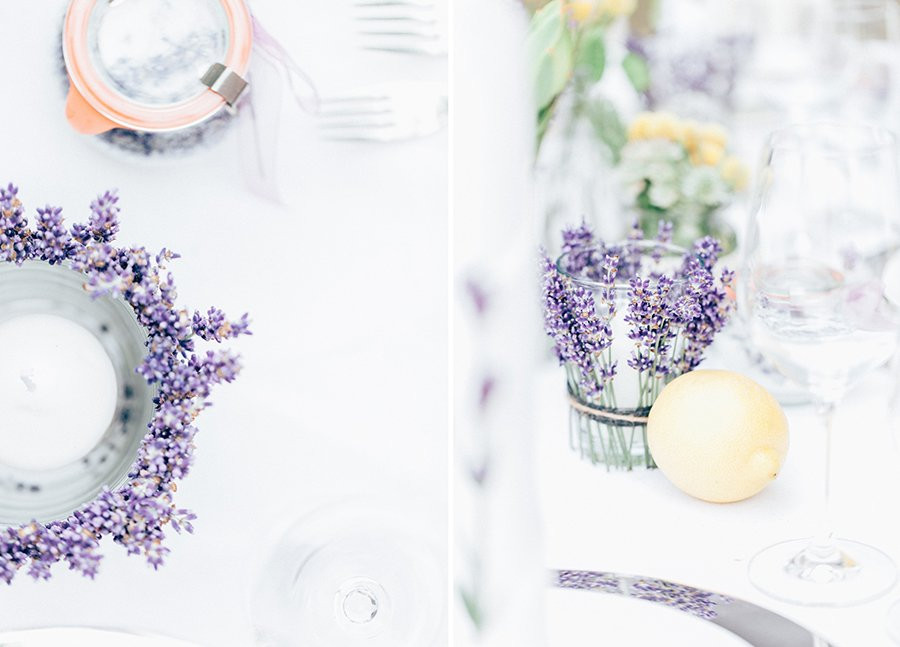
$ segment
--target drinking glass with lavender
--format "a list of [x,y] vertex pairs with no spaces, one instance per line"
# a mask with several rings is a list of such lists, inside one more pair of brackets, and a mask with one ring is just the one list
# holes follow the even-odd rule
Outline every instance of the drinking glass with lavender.
[[637,222],[626,241],[610,244],[597,240],[586,225],[563,231],[563,253],[556,262],[543,255],[543,301],[546,333],[552,338],[559,363],[565,367],[570,408],[570,437],[573,448],[593,463],[628,471],[636,467],[656,467],[646,442],[646,426],[648,411],[665,385],[674,378],[697,367],[716,334],[725,326],[733,308],[730,287],[734,275],[728,270],[715,268],[722,246],[710,236],[697,240],[689,251],[671,244],[672,223],[662,222],[655,240],[645,240]]

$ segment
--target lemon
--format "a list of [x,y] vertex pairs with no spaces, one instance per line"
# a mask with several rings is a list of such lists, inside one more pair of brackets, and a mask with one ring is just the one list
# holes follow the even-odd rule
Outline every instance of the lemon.
[[650,450],[659,468],[672,483],[687,494],[706,501],[721,503],[739,501],[757,494],[776,478],[784,461],[788,447],[788,424],[780,405],[765,389],[749,378],[734,372],[718,370],[696,370],[676,378],[660,394],[650,412],[647,431]]

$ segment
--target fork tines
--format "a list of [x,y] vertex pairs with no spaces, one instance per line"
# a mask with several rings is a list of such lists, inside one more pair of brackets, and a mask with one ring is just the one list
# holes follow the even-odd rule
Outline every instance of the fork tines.
[[355,17],[362,42],[362,49],[431,55],[441,55],[446,53],[445,38],[442,33],[434,0],[354,0]]
[[325,97],[320,100],[318,115],[319,119],[319,127],[324,135],[329,138],[364,138],[397,125],[389,96],[367,95],[336,97]]

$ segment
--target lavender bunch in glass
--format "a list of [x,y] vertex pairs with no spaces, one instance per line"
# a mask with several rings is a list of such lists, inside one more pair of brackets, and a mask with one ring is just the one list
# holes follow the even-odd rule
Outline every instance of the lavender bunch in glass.
[[188,473],[193,457],[196,416],[208,405],[213,386],[235,380],[241,367],[237,356],[227,350],[199,349],[198,341],[216,343],[250,333],[247,315],[231,321],[218,308],[191,312],[176,304],[176,288],[167,264],[179,256],[165,249],[154,255],[142,247],[117,247],[112,244],[118,229],[118,196],[108,191],[92,203],[88,222],[65,227],[61,209],[48,206],[37,211],[34,227],[30,227],[16,187],[0,188],[0,260],[20,265],[26,261],[44,261],[52,265],[62,264],[84,275],[84,289],[94,298],[111,297],[125,300],[148,335],[146,356],[136,371],[157,388],[154,414],[125,484],[114,490],[107,489],[64,519],[44,524],[35,521],[0,531],[0,579],[9,583],[22,568],[35,579],[49,579],[51,565],[65,561],[69,568],[93,579],[101,559],[100,542],[107,535],[130,554],[142,555],[154,569],[161,565],[170,549],[163,545],[166,527],[192,533],[193,512],[177,507],[172,498],[178,481]]
[[698,240],[690,251],[671,245],[672,225],[663,221],[654,240],[645,240],[637,222],[626,240],[612,245],[597,240],[585,225],[563,231],[562,254],[555,263],[544,254],[542,262],[545,330],[553,341],[558,361],[565,367],[571,406],[571,434],[573,446],[595,463],[631,470],[636,465],[655,466],[646,444],[646,419],[650,408],[665,385],[679,375],[699,366],[705,350],[728,321],[734,304],[728,293],[734,275],[725,268],[717,273],[715,266],[722,249],[717,241],[709,237]]

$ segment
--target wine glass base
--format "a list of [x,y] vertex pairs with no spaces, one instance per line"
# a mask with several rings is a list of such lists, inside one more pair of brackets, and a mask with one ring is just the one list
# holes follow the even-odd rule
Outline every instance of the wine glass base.
[[259,573],[251,599],[251,611],[258,642],[283,647],[393,647],[399,645],[425,646],[438,644],[445,622],[445,583],[439,541],[412,516],[365,501],[354,501],[327,507],[298,519],[276,543]]
[[832,558],[810,554],[810,538],[787,541],[768,547],[753,557],[748,568],[749,577],[753,585],[764,593],[776,599],[800,605],[840,607],[862,603],[879,597],[892,588],[897,579],[897,570],[893,560],[879,549],[854,541],[842,539],[835,539],[837,550]]

